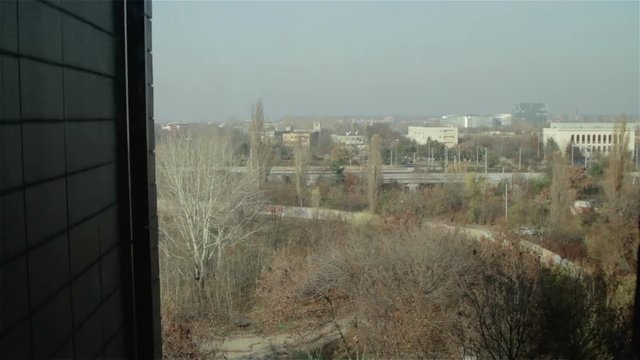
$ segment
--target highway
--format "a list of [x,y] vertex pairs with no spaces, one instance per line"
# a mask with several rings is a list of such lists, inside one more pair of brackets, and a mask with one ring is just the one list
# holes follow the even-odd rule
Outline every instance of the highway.
[[[442,173],[415,171],[413,168],[399,168],[383,167],[382,172],[384,183],[392,183],[394,182],[405,185],[430,184],[455,183],[465,183],[467,176],[472,173]],[[476,173],[477,176],[484,178],[490,183],[498,183],[505,179],[512,180],[517,176],[528,180],[542,178],[545,173],[531,173],[527,172],[517,173],[507,172],[505,173]],[[314,181],[321,177],[330,177],[335,175],[324,167],[310,167],[308,172],[310,181]],[[285,176],[292,176],[295,172],[295,168],[291,167],[272,167],[270,174],[272,179]],[[367,177],[367,172],[366,168],[352,167],[346,167],[344,173]]]
[[[485,179],[492,184],[497,184],[504,180],[513,180],[517,178],[528,180],[538,179],[543,178],[545,174],[541,172],[495,172],[485,173],[481,172],[473,173],[457,173],[427,172],[410,168],[403,168],[387,166],[383,166],[382,173],[384,183],[396,183],[404,185],[413,186],[421,184],[440,184],[449,183],[460,184],[465,183],[466,179],[469,174],[474,174],[479,177]],[[289,177],[295,174],[295,168],[290,166],[285,167],[280,166],[278,167],[271,167],[269,175],[269,181],[283,181],[285,177]],[[322,166],[313,166],[308,168],[309,182],[313,182],[322,177],[327,178],[334,176],[334,173],[326,167]],[[346,166],[344,174],[351,174],[365,178],[367,177],[367,168],[364,166]],[[628,176],[634,184],[640,184],[640,172],[629,172]],[[242,172],[246,171],[246,167],[235,167],[230,170],[237,172]]]

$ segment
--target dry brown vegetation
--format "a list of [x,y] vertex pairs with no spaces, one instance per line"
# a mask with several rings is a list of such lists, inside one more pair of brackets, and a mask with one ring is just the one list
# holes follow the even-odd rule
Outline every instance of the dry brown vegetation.
[[[159,174],[162,237],[161,276],[166,353],[178,358],[197,358],[205,355],[198,353],[196,332],[237,329],[238,324],[269,334],[276,332],[299,332],[333,323],[341,336],[329,356],[347,358],[459,358],[466,355],[489,359],[561,358],[570,359],[606,359],[629,358],[630,332],[637,255],[640,188],[624,178],[628,154],[622,150],[598,161],[604,172],[599,177],[571,165],[559,153],[553,158],[547,178],[529,182],[516,178],[509,186],[509,222],[504,219],[504,184],[492,185],[469,173],[464,185],[444,184],[409,191],[396,184],[379,185],[372,204],[367,178],[339,172],[314,183],[312,192],[303,188],[304,180],[288,184],[263,184],[259,192],[253,172],[246,173],[259,202],[290,205],[306,204],[355,211],[375,209],[380,216],[355,224],[314,220],[288,219],[276,215],[258,216],[254,207],[236,212],[229,223],[192,221],[208,213],[199,204],[212,193],[202,192],[186,202],[182,214],[172,210],[182,183],[168,181],[177,174]],[[512,248],[478,241],[430,224],[442,221],[492,226],[500,230],[528,226],[540,230],[539,235],[527,239],[580,263],[587,271],[579,276],[558,269],[546,269],[525,251],[519,251],[517,237],[512,232],[505,235],[513,244]],[[209,261],[195,264],[189,252],[191,240],[216,239],[226,227],[235,227],[233,235],[216,247]],[[571,214],[571,206],[576,199],[600,199],[601,205],[589,214]],[[193,166],[218,183],[241,184],[239,173],[222,177],[203,166]],[[228,190],[218,197],[228,204],[239,204]],[[159,145],[159,168],[166,164],[166,154]],[[221,159],[231,161],[226,151]],[[196,274],[207,274],[204,280]]]
[[335,238],[323,239],[326,243],[310,256],[293,257],[284,253],[277,254],[272,265],[262,276],[258,291],[262,316],[266,325],[274,327],[278,324],[300,321],[326,322],[345,317],[354,317],[358,326],[354,329],[348,329],[348,347],[361,347],[360,352],[364,351],[382,357],[416,354],[416,351],[442,351],[448,347],[450,334],[443,333],[441,325],[455,318],[455,305],[462,294],[458,284],[460,274],[467,273],[472,264],[464,259],[474,256],[466,241],[456,234],[433,234],[430,229],[426,228],[422,231],[394,235],[389,233],[383,235],[366,230],[351,229]]
[[258,306],[254,313],[268,331],[276,331],[282,326],[302,328],[311,324],[323,324],[346,318],[353,318],[352,326],[341,328],[344,338],[336,356],[352,357],[363,353],[372,358],[453,358],[465,354],[497,359],[512,359],[548,357],[612,359],[628,351],[629,341],[627,327],[629,304],[607,306],[607,288],[598,279],[587,276],[577,279],[562,272],[545,270],[535,259],[525,253],[489,243],[479,243],[454,232],[443,231],[429,226],[419,226],[406,231],[390,232],[378,227],[363,229],[352,228],[337,238],[328,238],[309,255],[296,256],[283,250],[275,255],[274,260],[261,277],[258,289]]

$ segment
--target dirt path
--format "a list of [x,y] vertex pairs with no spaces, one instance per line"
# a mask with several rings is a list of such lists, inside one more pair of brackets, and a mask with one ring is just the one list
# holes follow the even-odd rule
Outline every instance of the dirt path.
[[253,334],[239,335],[201,342],[199,345],[201,353],[212,354],[212,359],[271,359],[282,358],[297,352],[308,353],[314,350],[319,349],[328,344],[340,341],[341,335],[346,333],[353,322],[351,317],[334,322],[327,323],[316,329],[263,336]]

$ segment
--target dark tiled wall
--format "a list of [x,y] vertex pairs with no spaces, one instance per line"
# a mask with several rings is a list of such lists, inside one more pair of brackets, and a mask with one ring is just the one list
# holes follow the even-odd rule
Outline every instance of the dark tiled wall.
[[123,207],[127,206],[122,183],[124,165],[120,151],[126,144],[121,134],[126,121],[125,111],[123,32],[124,3],[117,1],[30,1],[0,0],[0,7],[0,272],[0,357],[13,358],[77,357],[82,358],[117,358],[127,356],[127,301],[131,300],[126,274],[130,242],[123,235]]

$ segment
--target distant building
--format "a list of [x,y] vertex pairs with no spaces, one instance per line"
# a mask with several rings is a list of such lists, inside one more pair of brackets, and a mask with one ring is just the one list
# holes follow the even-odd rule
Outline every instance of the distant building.
[[361,160],[366,158],[368,150],[368,145],[369,141],[367,136],[359,135],[357,133],[353,134],[350,132],[348,132],[344,135],[331,134],[331,140],[335,143],[344,145],[345,149],[350,152],[351,156],[355,156],[356,159]]
[[273,142],[280,143],[286,146],[293,147],[299,143],[303,146],[307,147],[314,146],[317,142],[322,131],[320,122],[314,122],[312,130],[298,129],[294,129],[291,125],[284,128],[277,128],[263,132],[264,137],[272,140]]
[[[584,156],[589,158],[598,153],[606,154],[612,151],[614,144],[621,140],[620,135],[616,132],[616,123],[551,123],[549,128],[543,128],[543,139],[546,146],[549,139],[553,139],[563,153],[570,146],[574,146],[581,151]],[[635,131],[628,126],[625,135],[627,137],[628,143],[627,150],[634,153],[635,147]]]
[[542,103],[518,103],[515,108],[513,112],[513,118],[518,120],[533,124],[537,124],[545,122],[548,118],[546,105]]
[[347,133],[346,135],[342,135],[332,134],[331,137],[332,141],[336,143],[343,144],[347,146],[355,146],[366,145],[368,144],[368,140],[366,136],[354,134]]
[[319,132],[314,131],[310,132],[307,131],[303,132],[296,132],[286,133],[282,134],[282,141],[283,145],[290,147],[294,147],[298,145],[305,147],[310,147],[316,144],[318,139]]
[[511,114],[497,114],[493,115],[446,115],[441,117],[439,123],[443,126],[455,126],[459,128],[479,128],[486,127],[490,128],[511,125]]
[[492,116],[495,123],[499,126],[510,126],[512,123],[513,114],[509,113],[502,113],[500,114],[495,114]]
[[287,127],[283,129],[277,128],[276,128],[272,130],[268,130],[264,131],[263,136],[264,138],[271,139],[273,142],[278,143],[283,143],[283,136],[284,134],[293,133],[293,128],[291,127]]
[[449,127],[428,127],[408,126],[408,138],[416,141],[417,143],[422,145],[427,144],[428,139],[440,142],[450,148],[458,143],[458,128],[453,126]]
[[375,124],[392,124],[395,120],[395,118],[391,116],[386,116],[382,118],[372,118],[374,117],[366,118],[353,118],[351,119],[351,123],[356,124],[367,124],[371,126]]
[[168,124],[163,124],[161,127],[161,129],[165,131],[169,131],[174,132],[180,129],[181,125],[182,124],[174,123],[166,123]]
[[333,142],[339,144],[343,144],[347,149],[352,150],[356,150],[360,151],[368,149],[368,139],[366,136],[348,133],[344,135],[331,134],[331,138]]

